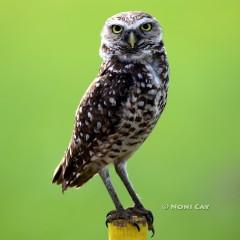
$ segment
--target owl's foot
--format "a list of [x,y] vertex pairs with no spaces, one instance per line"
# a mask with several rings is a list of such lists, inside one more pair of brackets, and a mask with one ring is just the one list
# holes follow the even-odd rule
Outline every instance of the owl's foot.
[[141,217],[145,217],[145,218],[147,222],[149,231],[153,232],[152,233],[152,235],[153,237],[155,232],[153,224],[154,218],[152,212],[142,207],[134,206],[136,207],[132,207],[125,210],[128,212],[129,212],[129,214],[133,216],[133,215]]
[[128,210],[123,209],[121,210],[117,210],[111,211],[107,214],[106,219],[106,225],[108,228],[108,224],[114,221],[115,220],[122,220],[120,219],[126,220],[135,227],[136,227],[138,231],[140,231],[139,222],[139,221],[132,217],[137,215],[136,214],[132,214],[132,212]]

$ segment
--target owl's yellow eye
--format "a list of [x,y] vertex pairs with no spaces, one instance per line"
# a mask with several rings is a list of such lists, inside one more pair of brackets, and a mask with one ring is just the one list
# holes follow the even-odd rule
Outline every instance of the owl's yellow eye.
[[115,34],[119,34],[123,31],[123,27],[119,25],[113,25],[112,28],[112,32]]
[[152,30],[152,24],[150,23],[144,23],[146,24],[142,24],[140,27],[142,31],[148,32]]

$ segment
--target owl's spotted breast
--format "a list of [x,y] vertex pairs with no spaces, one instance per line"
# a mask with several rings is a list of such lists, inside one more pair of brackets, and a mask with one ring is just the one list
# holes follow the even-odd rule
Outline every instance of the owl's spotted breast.
[[168,65],[164,51],[155,54],[155,60],[151,62],[146,62],[131,64],[124,64],[120,63],[112,64],[105,70],[111,74],[117,74],[125,72],[130,73],[131,78],[133,83],[128,94],[126,101],[122,102],[122,106],[121,111],[117,113],[121,119],[121,125],[118,130],[117,137],[118,141],[121,140],[124,144],[120,147],[118,147],[119,152],[117,154],[112,151],[109,152],[114,156],[114,161],[118,161],[127,160],[127,159],[147,137],[154,127],[162,112],[166,104],[168,84]]

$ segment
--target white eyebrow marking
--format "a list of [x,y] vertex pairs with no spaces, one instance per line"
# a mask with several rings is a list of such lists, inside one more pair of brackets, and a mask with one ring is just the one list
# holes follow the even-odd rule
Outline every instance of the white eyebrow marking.
[[152,19],[146,17],[142,19],[137,21],[133,24],[128,25],[128,29],[134,29],[138,27],[144,23],[153,23]]
[[144,23],[152,23],[154,22],[152,18],[145,17],[139,20],[134,20],[136,21],[135,23],[127,24],[124,20],[112,19],[107,23],[108,28],[109,27],[114,24],[123,26],[125,30],[135,29]]

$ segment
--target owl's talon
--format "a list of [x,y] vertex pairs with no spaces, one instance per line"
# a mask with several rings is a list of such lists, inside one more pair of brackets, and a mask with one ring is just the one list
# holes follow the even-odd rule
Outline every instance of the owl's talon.
[[142,216],[145,217],[146,220],[148,225],[148,230],[152,232],[152,236],[150,237],[153,237],[155,233],[155,231],[153,225],[154,218],[152,212],[142,207],[138,207],[134,206],[136,207],[128,208],[127,211],[132,215]]
[[108,217],[115,214],[118,214],[116,213],[121,211],[113,210],[109,212],[108,212],[106,216],[107,220],[108,218]]
[[152,226],[151,230],[150,230],[152,234],[151,237],[151,238],[155,235],[155,231],[153,225]]
[[136,223],[132,223],[132,225],[136,227],[138,231],[139,232],[140,232],[140,228],[138,224]]
[[108,225],[109,221],[107,219],[105,222],[106,227],[108,228]]

